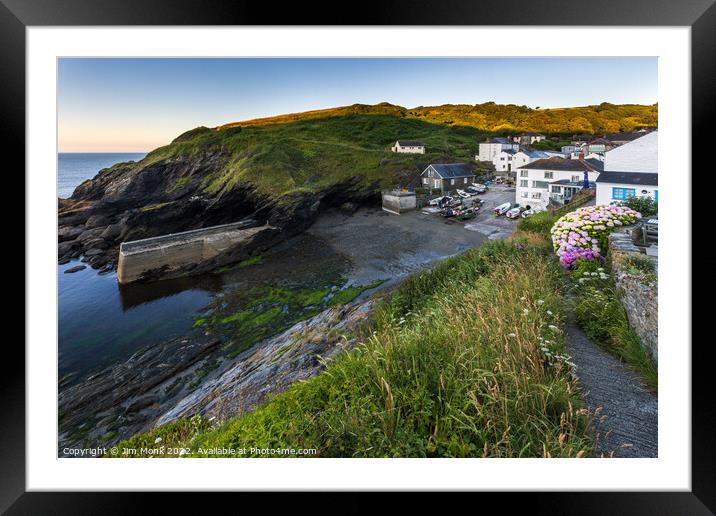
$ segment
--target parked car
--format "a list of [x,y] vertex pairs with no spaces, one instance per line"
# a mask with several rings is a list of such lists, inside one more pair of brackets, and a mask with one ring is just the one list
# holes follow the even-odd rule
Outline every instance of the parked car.
[[506,202],[492,209],[495,216],[499,216],[505,214],[512,206],[510,202]]
[[454,199],[450,196],[440,196],[429,201],[429,205],[434,206],[439,206],[447,203],[453,200]]
[[521,207],[517,204],[506,212],[505,215],[507,218],[514,219],[519,218],[520,214],[527,209],[523,207]]

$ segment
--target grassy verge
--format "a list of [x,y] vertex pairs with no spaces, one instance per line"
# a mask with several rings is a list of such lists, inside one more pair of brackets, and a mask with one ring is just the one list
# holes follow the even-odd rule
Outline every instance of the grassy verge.
[[603,268],[594,262],[581,262],[574,271],[576,300],[574,310],[577,323],[591,340],[599,344],[612,354],[620,359],[636,370],[651,389],[656,390],[658,386],[658,374],[657,369],[634,330],[630,326],[625,310],[621,303],[611,274],[609,262]]
[[[209,429],[197,424],[194,432],[172,432],[162,427],[119,444],[130,448],[153,447],[158,436],[166,446],[186,447],[190,456],[211,456],[215,447],[246,451],[245,455],[261,455],[251,448],[310,448],[322,457],[574,457],[592,454],[593,445],[588,435],[588,420],[575,387],[572,367],[566,358],[563,331],[562,275],[547,241],[536,235],[522,235],[507,241],[491,242],[436,265],[432,270],[409,277],[375,312],[367,338],[353,350],[332,361],[321,375],[295,385],[251,412]],[[186,428],[187,423],[176,422],[177,428]]]
[[[637,371],[649,388],[656,390],[658,386],[658,375],[657,368],[642,345],[639,338],[630,325],[611,276],[609,259],[604,266],[597,262],[579,261],[579,265],[571,274],[576,295],[574,310],[576,322],[590,339],[627,364]],[[520,221],[518,226],[521,231],[530,232],[549,237],[551,228],[563,213],[552,214],[545,211]],[[643,280],[647,282],[656,280],[656,275],[651,267],[633,257],[625,266],[632,269],[632,273],[642,275]]]

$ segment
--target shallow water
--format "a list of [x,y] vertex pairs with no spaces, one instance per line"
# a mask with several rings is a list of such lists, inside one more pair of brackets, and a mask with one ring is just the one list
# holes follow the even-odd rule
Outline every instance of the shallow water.
[[[59,378],[67,377],[63,385],[71,385],[91,372],[128,358],[139,349],[171,338],[205,330],[194,326],[196,319],[207,318],[214,314],[220,319],[241,309],[264,287],[278,287],[294,289],[314,288],[318,286],[341,286],[351,265],[344,256],[334,251],[318,238],[307,234],[298,236],[272,249],[263,256],[261,262],[247,267],[233,267],[221,273],[124,286],[118,284],[114,273],[101,275],[89,267],[79,272],[65,273],[68,268],[83,264],[77,260],[58,266],[59,310]],[[220,337],[239,339],[251,337],[237,334],[231,325],[212,328]]]

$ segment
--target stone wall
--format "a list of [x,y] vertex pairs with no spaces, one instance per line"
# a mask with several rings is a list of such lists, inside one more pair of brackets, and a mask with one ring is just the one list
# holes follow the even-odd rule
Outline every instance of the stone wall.
[[653,358],[655,363],[658,363],[658,280],[653,281],[643,276],[626,270],[624,259],[631,255],[638,255],[653,261],[656,271],[658,271],[658,259],[654,257],[649,257],[638,247],[633,244],[627,230],[611,233],[609,240],[609,253],[612,265],[612,273],[630,324],[641,340],[642,344]]

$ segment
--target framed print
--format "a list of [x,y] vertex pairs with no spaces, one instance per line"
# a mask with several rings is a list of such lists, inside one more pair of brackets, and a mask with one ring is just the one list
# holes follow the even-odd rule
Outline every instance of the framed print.
[[74,512],[126,511],[117,497],[124,491],[531,491],[525,500],[540,511],[603,513],[599,495],[624,512],[709,514],[713,507],[713,407],[705,381],[705,346],[692,346],[692,323],[708,304],[692,302],[691,270],[709,271],[710,254],[691,252],[709,233],[694,228],[710,216],[692,192],[692,170],[709,151],[691,141],[706,141],[713,108],[713,38],[716,8],[707,0],[678,8],[665,2],[588,7],[557,1],[488,11],[472,3],[385,2],[359,11],[349,26],[324,13],[220,2],[208,9],[193,3],[66,2],[60,10],[38,2],[2,1],[3,110],[8,155],[24,156],[26,204],[26,347],[7,374],[2,430],[15,445],[3,448],[4,506],[10,514],[35,513],[72,502]]

